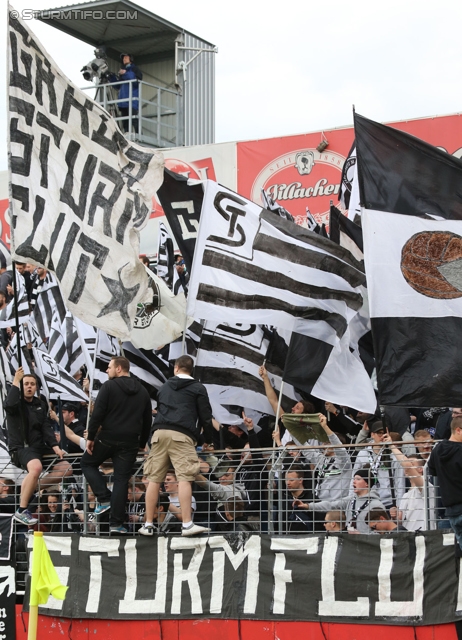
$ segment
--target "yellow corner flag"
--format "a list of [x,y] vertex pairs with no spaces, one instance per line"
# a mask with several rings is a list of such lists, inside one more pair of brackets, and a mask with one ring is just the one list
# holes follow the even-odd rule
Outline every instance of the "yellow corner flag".
[[52,562],[43,537],[43,532],[34,532],[33,545],[33,552],[31,576],[30,599],[29,619],[28,640],[36,640],[37,631],[38,609],[38,604],[46,604],[50,594],[60,600],[64,600],[68,587],[61,584],[55,568]]

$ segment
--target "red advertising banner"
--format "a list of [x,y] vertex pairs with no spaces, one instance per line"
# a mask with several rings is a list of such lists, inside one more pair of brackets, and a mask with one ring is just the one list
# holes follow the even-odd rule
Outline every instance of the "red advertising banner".
[[[354,140],[354,131],[352,127],[300,135],[237,143],[238,193],[256,202],[261,204],[261,189],[268,191],[270,196],[290,212],[299,224],[304,224],[308,210],[320,222],[328,223],[330,202],[338,203],[338,195],[343,164]],[[462,157],[462,115],[452,115],[391,123],[390,126],[405,131],[458,157]],[[320,153],[317,148],[324,138],[328,141],[328,147]]]

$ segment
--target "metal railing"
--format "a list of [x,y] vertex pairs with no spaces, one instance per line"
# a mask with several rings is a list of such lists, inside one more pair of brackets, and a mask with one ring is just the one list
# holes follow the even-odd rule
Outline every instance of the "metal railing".
[[[450,528],[439,499],[437,479],[429,477],[423,458],[405,458],[416,462],[407,476],[403,467],[390,453],[387,446],[379,446],[373,451],[370,444],[345,446],[332,445],[215,451],[199,452],[201,472],[193,486],[193,518],[195,523],[211,528],[211,534],[256,532],[280,535],[334,533],[340,530],[356,533],[385,533],[384,519],[374,520],[370,514],[377,509],[385,508],[388,523],[393,523],[395,532]],[[15,530],[18,591],[22,591],[27,570],[26,551],[28,532],[39,530],[49,533],[79,533],[98,536],[109,536],[109,512],[95,517],[96,500],[79,469],[79,455],[65,457],[72,465],[72,474],[57,480],[52,474],[55,457],[46,459],[41,479],[29,509],[38,519],[37,525],[28,528],[15,521]],[[167,474],[154,524],[156,535],[181,535],[181,522],[175,477]],[[126,525],[129,536],[136,536],[145,519],[144,496],[148,481],[143,474],[144,455],[140,455],[134,467],[127,498]],[[18,469],[8,462],[0,472],[0,482],[10,488],[0,498],[1,512],[13,514],[18,506],[21,477],[17,477]],[[354,473],[359,469],[363,470],[366,453],[371,461],[367,474],[366,498],[362,503]],[[109,460],[103,467],[110,488],[113,469]],[[418,491],[410,478],[413,472],[420,477]],[[422,449],[422,455],[428,458],[429,452]],[[394,443],[400,447],[410,443]]]
[[[177,91],[143,81],[133,80],[125,80],[112,83],[87,86],[81,89],[86,92],[94,92],[93,99],[106,109],[119,124],[120,129],[129,138],[151,146],[164,148],[168,147],[179,146],[183,143],[181,139],[180,95]],[[124,99],[118,98],[118,93],[122,85],[128,85],[129,91],[128,97]],[[122,116],[118,107],[120,102],[128,103],[128,112],[127,116]],[[138,101],[138,113],[133,108],[133,100]],[[138,96],[133,95],[135,83],[138,87]]]

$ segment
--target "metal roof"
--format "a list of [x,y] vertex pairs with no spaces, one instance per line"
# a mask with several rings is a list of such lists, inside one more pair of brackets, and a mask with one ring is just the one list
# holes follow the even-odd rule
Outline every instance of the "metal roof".
[[[36,18],[90,45],[96,46],[104,44],[109,57],[118,59],[121,52],[127,52],[135,56],[137,64],[145,63],[174,55],[175,41],[178,35],[188,31],[158,16],[128,0],[93,0],[93,1],[48,9],[36,12]],[[205,45],[215,46],[203,40]]]

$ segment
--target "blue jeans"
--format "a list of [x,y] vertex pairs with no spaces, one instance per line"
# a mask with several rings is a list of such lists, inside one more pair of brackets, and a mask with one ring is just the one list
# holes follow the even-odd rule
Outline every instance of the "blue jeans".
[[457,542],[462,551],[462,514],[457,516],[451,517],[448,516],[448,519],[455,534]]
[[[138,446],[133,446],[125,442],[103,440],[97,437],[94,442],[94,446],[92,456],[85,452],[81,459],[81,468],[86,479],[100,503],[111,503],[110,526],[120,526],[125,522],[126,506],[129,480],[132,475],[138,451]],[[114,466],[113,485],[113,491],[109,491],[105,476],[100,472],[98,466],[111,457]]]

